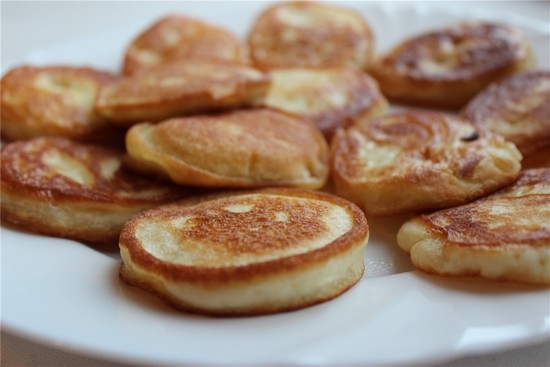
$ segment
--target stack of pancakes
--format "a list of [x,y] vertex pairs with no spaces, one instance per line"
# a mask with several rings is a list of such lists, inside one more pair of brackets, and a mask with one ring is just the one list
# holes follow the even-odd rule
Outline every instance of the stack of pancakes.
[[[550,285],[550,228],[548,223],[550,148],[550,71],[535,70],[530,41],[514,26],[485,22],[462,23],[409,38],[383,56],[375,51],[375,33],[367,21],[353,9],[313,2],[284,2],[273,5],[257,16],[244,41],[225,29],[196,18],[174,14],[158,20],[128,44],[120,74],[76,66],[19,66],[2,77],[2,220],[32,231],[87,242],[118,243],[122,258],[120,277],[124,282],[151,291],[180,310],[215,315],[254,315],[302,308],[337,297],[358,282],[364,273],[364,251],[370,234],[366,217],[405,215],[412,217],[395,236],[419,269],[448,276],[467,276]],[[487,229],[504,227],[500,211],[526,214],[521,224],[496,234]],[[395,103],[405,103],[415,108],[389,109]],[[513,259],[528,258],[536,253],[537,261]]]

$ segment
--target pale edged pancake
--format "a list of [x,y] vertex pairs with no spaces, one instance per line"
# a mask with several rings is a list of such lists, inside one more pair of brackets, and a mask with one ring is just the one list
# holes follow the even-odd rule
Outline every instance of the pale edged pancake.
[[380,216],[432,210],[462,204],[488,194],[512,182],[519,175],[521,155],[515,146],[498,135],[475,127],[453,115],[423,110],[410,110],[386,115],[359,126],[354,126],[338,132],[332,141],[330,162],[335,193],[356,203],[370,216]]
[[105,135],[111,132],[112,126],[95,112],[95,100],[100,88],[116,81],[118,77],[111,73],[88,67],[64,66],[17,66],[7,72],[1,80],[1,134],[3,139],[9,141],[24,140],[42,136],[58,136],[81,140],[92,140],[99,135]]
[[550,70],[532,70],[518,73],[493,83],[483,90],[472,100],[466,106],[461,113],[462,117],[474,124],[484,127],[501,135],[516,145],[526,160],[535,160],[539,150],[550,156],[548,149],[550,149]]
[[65,138],[44,137],[10,143],[3,146],[0,154],[1,164],[1,199],[2,221],[9,222],[39,233],[87,242],[116,243],[123,224],[132,216],[141,211],[180,199],[194,191],[124,171],[121,167],[123,152],[113,149],[94,145],[78,143]]
[[463,277],[480,277],[494,280],[543,285],[550,286],[550,168],[523,170],[515,183],[491,195],[462,206],[455,207],[415,217],[403,224],[397,235],[398,245],[409,254],[414,265],[423,271],[444,276]]
[[370,73],[379,81],[382,92],[391,101],[435,108],[454,109],[462,108],[466,103],[490,83],[500,78],[505,77],[517,72],[534,68],[535,63],[531,42],[521,30],[509,24],[478,21],[456,23],[448,27],[434,30],[408,38],[389,50],[376,61]]
[[131,165],[142,171],[167,177],[176,183],[183,185],[210,187],[245,187],[290,186],[315,189],[324,186],[328,176],[328,145],[323,136],[311,122],[277,110],[261,108],[257,109],[238,110],[208,115],[201,115],[169,119],[156,124],[146,123],[137,124],[130,128],[126,137],[126,147]]
[[348,68],[334,67],[332,68],[299,68],[277,69],[270,72],[272,83],[265,99],[266,106],[283,110],[313,121],[326,138],[330,140],[338,128],[345,127],[358,121],[366,121],[384,114],[388,108],[388,102],[379,90],[377,82],[367,74],[361,71]]
[[124,75],[130,75],[154,66],[177,59],[193,57],[197,58],[213,58],[246,63],[248,59],[248,50],[245,43],[228,30],[187,15],[179,14],[170,14],[159,19],[148,27],[134,39],[131,42],[125,51],[123,69]]
[[365,71],[372,63],[374,52],[374,35],[369,24],[359,13],[354,10],[330,4],[325,4],[317,2],[300,2],[296,1],[279,3],[269,7],[257,16],[249,31],[247,40],[250,51],[251,62],[258,67],[264,69],[270,69],[294,67],[348,67]]
[[262,103],[271,81],[269,75],[261,71],[241,63],[221,60],[196,58],[196,59],[175,60],[122,79],[118,82],[101,89],[96,104],[96,108],[100,114],[116,124],[128,126],[145,121],[158,121],[168,118],[211,111],[258,105]]
[[369,228],[363,213],[353,204],[339,197],[315,191],[291,188],[269,188],[236,193],[203,201],[194,198],[139,214],[125,224],[120,237],[120,249],[122,260],[120,275],[122,281],[154,293],[179,310],[217,316],[240,316],[266,314],[303,308],[335,298],[356,284],[364,274],[364,257],[369,235]]

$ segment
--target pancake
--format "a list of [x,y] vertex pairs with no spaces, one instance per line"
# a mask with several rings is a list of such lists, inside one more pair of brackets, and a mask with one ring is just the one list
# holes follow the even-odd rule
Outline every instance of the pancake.
[[1,118],[2,122],[0,126],[2,138],[7,141],[24,140],[42,136],[58,136],[81,140],[91,140],[100,135],[106,135],[111,132],[112,128],[110,124],[97,114],[94,107],[99,88],[112,83],[119,78],[110,73],[86,67],[60,66],[19,66],[10,70],[1,80]]
[[466,22],[452,25],[448,27],[413,36],[391,49],[377,61],[371,71],[372,75],[379,81],[382,92],[390,101],[427,107],[449,109],[459,109],[491,82],[520,71],[531,69],[535,66],[534,55],[530,41],[519,29],[507,24],[484,22]]
[[526,160],[531,160],[531,155],[536,156],[538,151],[542,150],[549,155],[550,143],[550,70],[537,70],[518,73],[499,81],[493,83],[477,95],[474,99],[470,101],[461,113],[462,117],[474,124],[486,128],[503,136],[516,145]]
[[399,246],[410,254],[413,264],[423,271],[444,276],[463,277],[480,277],[494,280],[543,285],[550,286],[550,169],[534,169],[523,171],[515,183],[490,196],[475,201],[469,204],[415,217],[404,224],[398,232],[397,239]]
[[211,58],[242,62],[248,62],[248,51],[244,43],[238,37],[227,30],[192,17],[179,14],[173,14],[161,18],[132,40],[125,53],[123,71],[124,75],[130,75],[153,66],[159,65],[172,60],[191,57],[198,58]]
[[0,154],[1,164],[1,199],[2,221],[12,223],[38,233],[88,242],[116,243],[123,224],[132,216],[141,211],[179,199],[189,194],[191,190],[159,182],[127,172],[121,169],[122,152],[104,147],[77,143],[65,138],[45,137],[10,143],[3,146]]
[[239,316],[265,314],[299,309],[335,298],[358,282],[364,271],[364,253],[370,233],[365,216],[355,205],[338,197],[314,191],[288,188],[248,191],[197,203],[195,198],[190,204],[185,201],[139,214],[126,223],[120,235],[120,250],[123,262],[120,269],[120,276],[123,282],[152,292],[179,310],[217,316]]
[[279,69],[271,71],[272,83],[265,99],[265,104],[272,108],[277,108],[297,115],[312,121],[329,141],[338,127],[347,127],[357,121],[365,121],[381,115],[387,110],[388,104],[385,98],[381,93],[375,80],[363,72],[347,68],[292,68],[290,69]]
[[238,110],[209,115],[194,116],[169,119],[156,124],[144,123],[130,127],[126,137],[126,145],[131,165],[145,173],[167,177],[176,183],[183,185],[210,187],[245,187],[290,186],[316,189],[324,185],[328,175],[328,146],[322,135],[311,122],[299,118],[279,111],[262,108],[263,109]]
[[270,79],[268,75],[247,65],[222,60],[187,59],[172,61],[123,79],[116,83],[101,89],[96,104],[98,112],[116,124],[123,126],[130,126],[138,122],[157,121],[173,117],[261,104],[270,84]]
[[521,165],[521,155],[514,144],[505,141],[501,136],[473,126],[455,116],[431,111],[411,110],[383,116],[363,125],[351,127],[345,131],[339,131],[333,139],[331,147],[331,169],[336,193],[356,203],[370,216],[381,216],[433,210],[462,204],[488,194],[510,183],[517,178]]
[[348,67],[361,70],[366,70],[372,62],[374,51],[374,35],[369,25],[358,12],[338,6],[313,2],[297,2],[284,2],[273,5],[257,16],[248,34],[248,43],[252,63],[258,67],[264,69],[299,67]]

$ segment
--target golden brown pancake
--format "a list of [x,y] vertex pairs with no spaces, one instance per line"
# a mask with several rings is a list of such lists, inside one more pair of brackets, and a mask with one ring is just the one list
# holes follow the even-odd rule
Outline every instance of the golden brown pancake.
[[110,133],[113,127],[95,112],[94,106],[98,91],[102,86],[113,83],[118,78],[110,73],[86,67],[58,66],[19,66],[10,70],[1,80],[1,132],[2,138],[9,141],[30,139],[41,136],[59,136],[82,140],[89,140]]
[[123,73],[129,75],[160,64],[177,59],[192,57],[197,58],[211,58],[242,62],[248,62],[248,51],[244,43],[228,30],[213,25],[192,17],[178,14],[174,14],[163,17],[146,29],[130,43],[126,51],[123,68]]
[[314,2],[282,2],[269,7],[257,17],[248,34],[248,43],[252,61],[258,68],[267,69],[298,67],[349,67],[362,70],[366,70],[371,64],[374,52],[374,37],[370,27],[360,14],[351,9],[347,9],[342,7]]
[[462,116],[475,125],[481,126],[502,135],[509,141],[514,142],[526,160],[536,159],[539,149],[550,156],[548,149],[550,149],[550,70],[537,70],[518,73],[499,81],[495,82],[490,85],[469,102],[462,112]]
[[369,229],[363,213],[353,204],[336,196],[302,189],[280,188],[244,192],[197,203],[194,197],[190,204],[185,201],[138,214],[125,225],[120,235],[120,249],[123,262],[120,271],[121,279],[127,283],[155,293],[169,304],[181,310],[211,315],[235,316],[254,315],[287,311],[306,307],[335,298],[358,282],[364,271],[364,252],[369,236]]
[[115,123],[124,126],[129,126],[137,122],[150,121],[158,121],[168,118],[218,110],[257,105],[262,103],[270,84],[270,79],[268,75],[249,66],[239,63],[219,60],[191,59],[177,60],[154,67],[110,85],[100,91],[96,106],[98,112]]
[[469,204],[415,217],[400,227],[397,238],[399,246],[410,254],[413,265],[426,272],[446,276],[479,277],[500,281],[508,281],[524,283],[550,285],[550,169],[535,169],[522,171],[521,175],[515,183],[490,196],[475,201]]
[[1,200],[2,220],[18,225],[35,232],[87,242],[99,242],[112,243],[117,241],[121,227],[130,217],[138,212],[179,199],[189,194],[190,190],[159,182],[124,171],[120,168],[122,152],[103,147],[78,143],[65,138],[44,137],[3,145],[1,152]]
[[143,171],[168,177],[178,184],[211,187],[243,187],[294,186],[306,188],[319,188],[325,184],[328,174],[328,146],[322,135],[311,122],[276,110],[265,109],[234,110],[217,114],[169,119],[156,124],[144,123],[133,126],[126,135],[126,147],[133,166]]
[[347,68],[292,68],[290,69],[279,69],[271,71],[272,83],[265,100],[267,106],[283,110],[313,121],[327,139],[330,140],[338,127],[345,127],[357,121],[366,121],[384,114],[388,107],[388,103],[378,88],[377,82],[364,72]]
[[469,124],[455,116],[430,111],[412,110],[383,116],[361,126],[355,126],[337,133],[331,144],[331,169],[336,193],[356,203],[370,216],[379,216],[431,210],[458,205],[488,194],[512,182],[519,175],[521,155],[513,144],[505,141],[502,137]]
[[398,45],[381,57],[371,71],[373,76],[379,81],[382,92],[391,101],[437,108],[459,109],[491,82],[519,71],[533,68],[535,64],[531,43],[527,37],[518,29],[510,25],[486,22],[465,22],[411,37]]

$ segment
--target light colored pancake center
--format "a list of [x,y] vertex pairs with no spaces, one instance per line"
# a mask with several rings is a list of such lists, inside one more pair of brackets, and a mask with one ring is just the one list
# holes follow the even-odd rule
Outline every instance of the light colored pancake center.
[[64,153],[57,151],[48,151],[42,158],[43,162],[59,175],[64,176],[81,185],[91,188],[95,182],[95,178],[93,174],[84,163]]
[[37,88],[49,92],[61,95],[65,98],[69,98],[77,105],[86,108],[93,105],[96,94],[96,86],[93,82],[83,78],[67,77],[60,75],[52,75],[42,74],[37,77],[35,84]]

